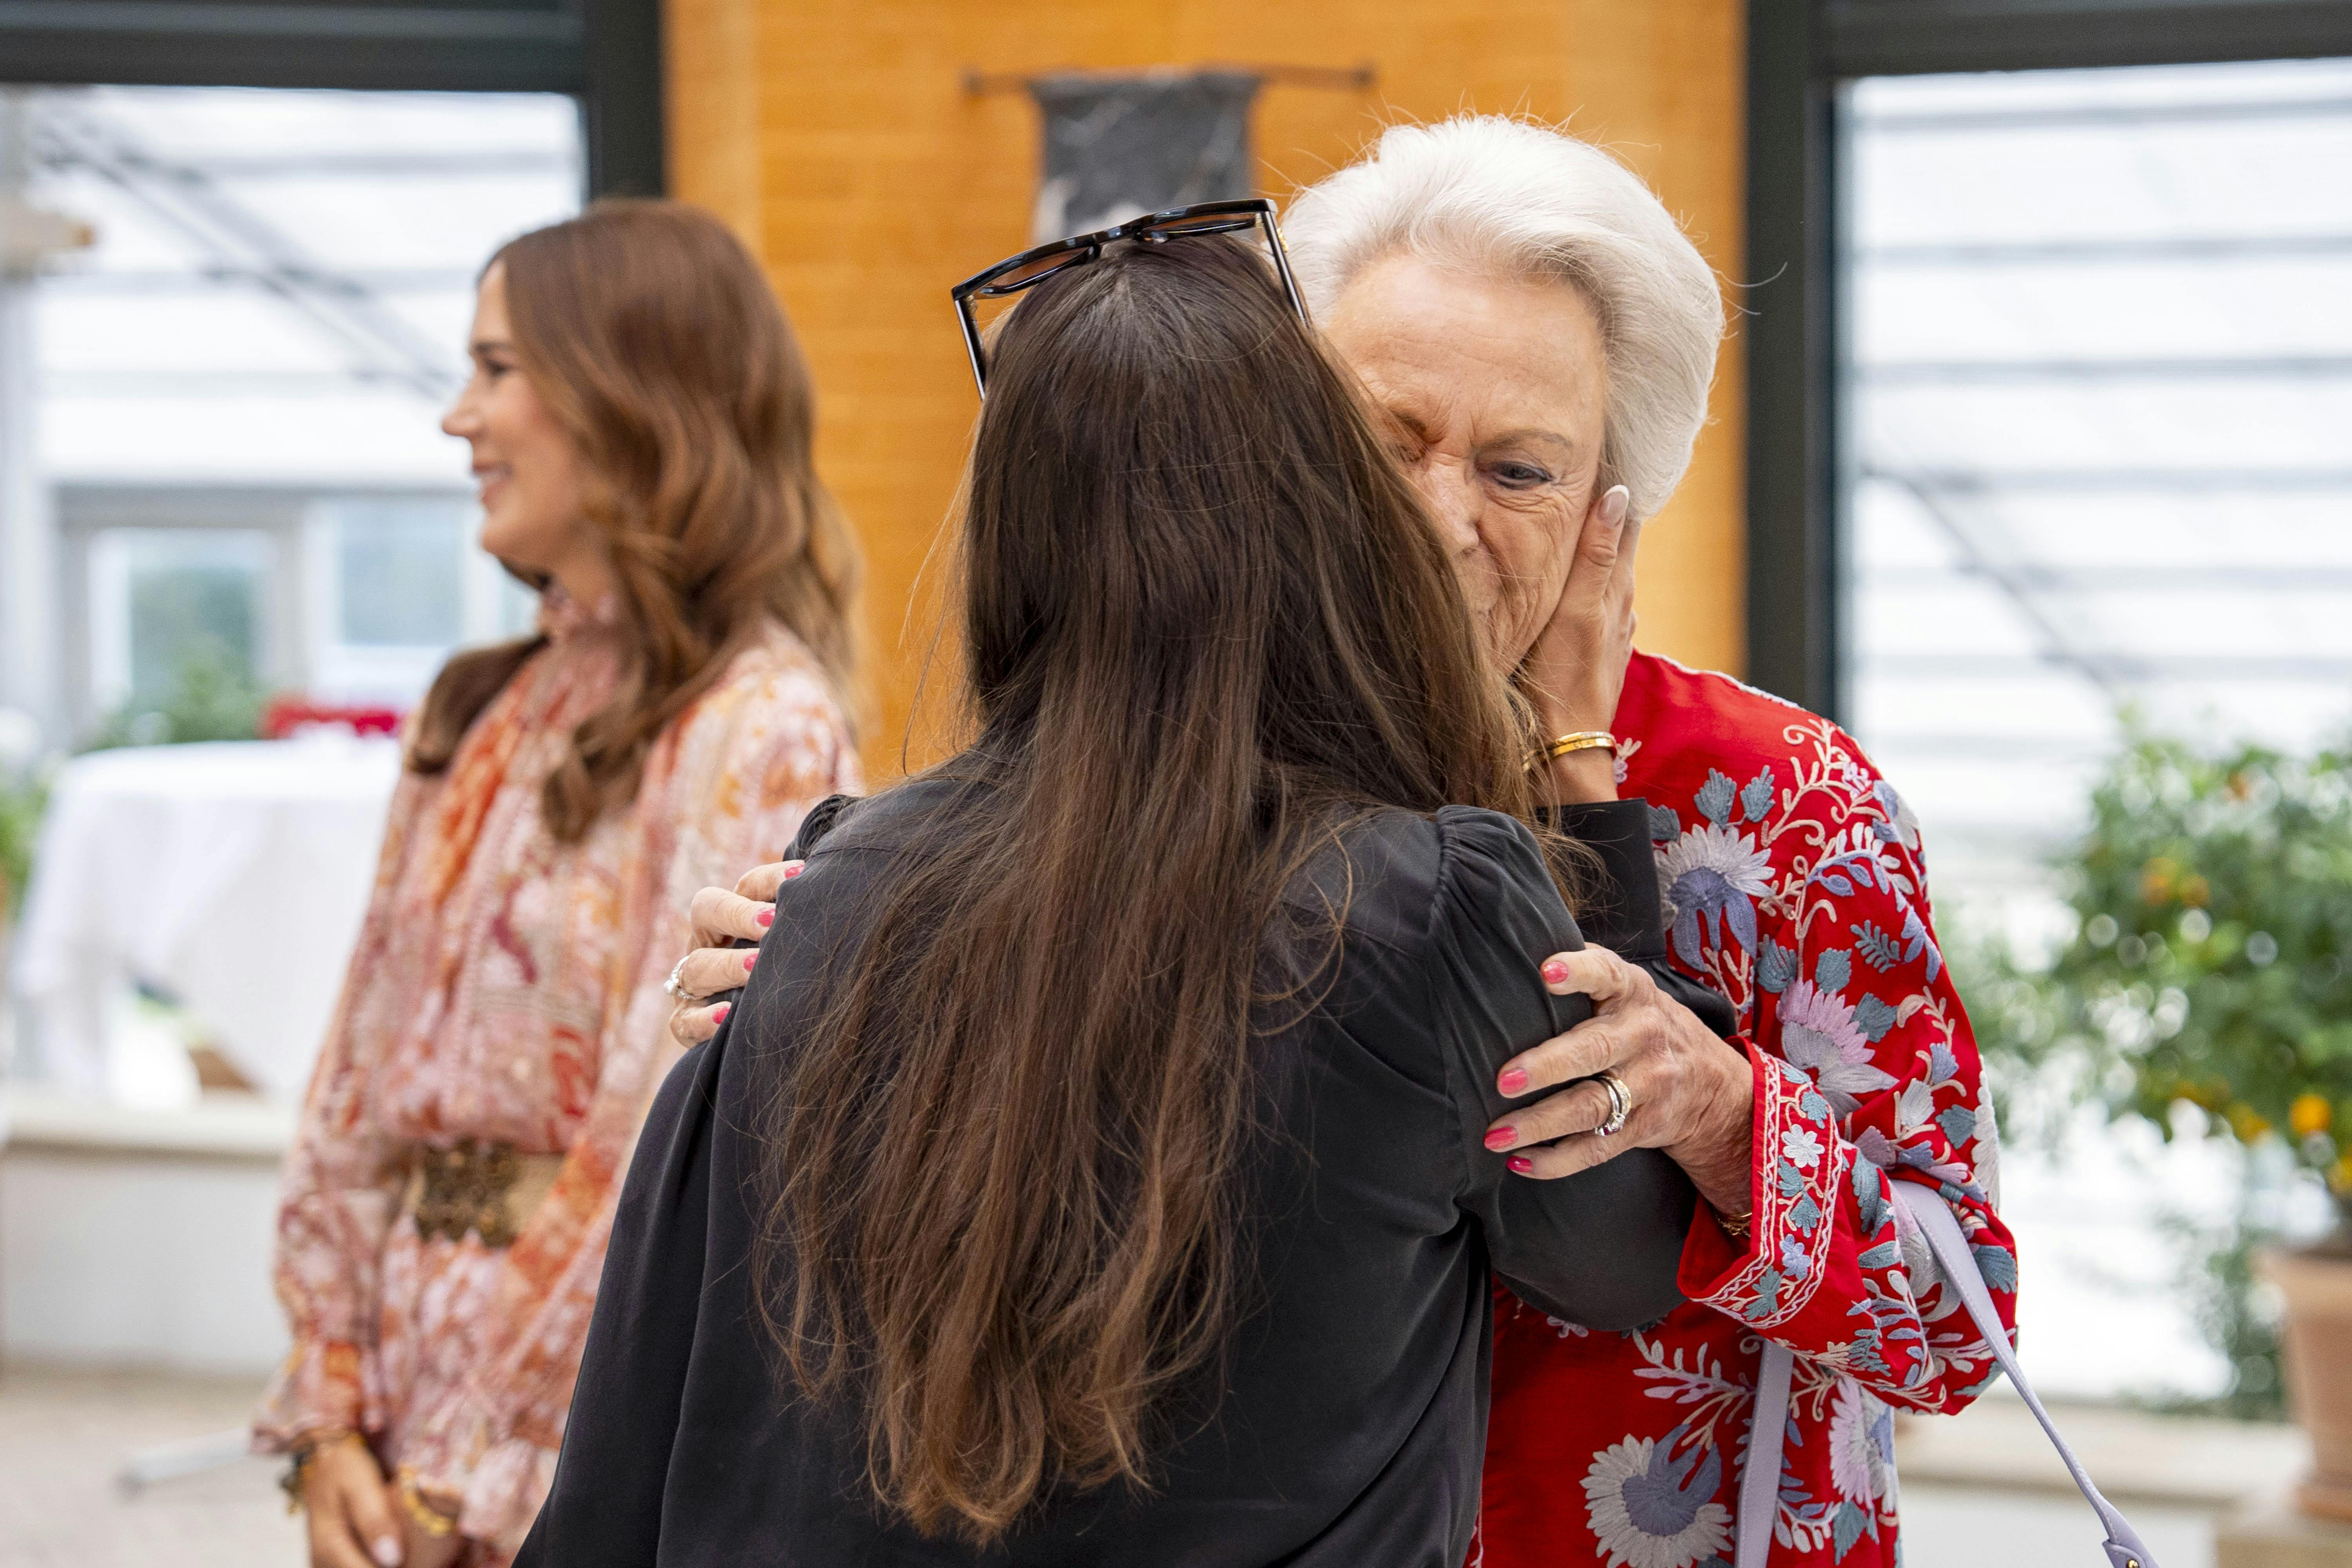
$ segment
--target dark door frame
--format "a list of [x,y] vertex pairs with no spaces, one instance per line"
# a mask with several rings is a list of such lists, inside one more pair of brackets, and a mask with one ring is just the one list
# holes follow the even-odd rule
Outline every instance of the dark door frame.
[[1847,717],[1845,452],[1848,431],[1836,373],[1843,357],[1843,87],[1856,77],[2352,56],[2352,0],[1748,0],[1747,341],[1748,680],[1832,718]]
[[437,0],[428,5],[372,0],[0,0],[0,83],[216,86],[406,90],[561,92],[582,104],[589,195],[661,195],[666,188],[659,0]]

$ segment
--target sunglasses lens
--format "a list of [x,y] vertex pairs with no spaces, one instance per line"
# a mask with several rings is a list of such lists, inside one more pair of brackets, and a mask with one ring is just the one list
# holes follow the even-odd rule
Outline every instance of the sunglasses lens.
[[993,279],[979,292],[984,298],[1018,292],[1064,269],[1085,260],[1087,254],[1083,250],[1059,253],[1038,258]]

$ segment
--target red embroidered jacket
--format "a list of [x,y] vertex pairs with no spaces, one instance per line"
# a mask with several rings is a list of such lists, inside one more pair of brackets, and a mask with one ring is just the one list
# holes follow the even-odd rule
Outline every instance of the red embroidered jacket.
[[1897,1562],[1891,1404],[1929,1413],[1958,1410],[1994,1375],[1990,1353],[1920,1238],[1900,1230],[1889,1182],[1928,1184],[1953,1207],[2004,1317],[2013,1324],[2014,1245],[1996,1214],[1998,1137],[1971,1033],[1933,934],[1916,821],[1850,737],[1830,722],[1727,679],[1635,653],[1616,717],[1622,794],[1649,802],[1672,963],[1730,999],[1757,1072],[1752,1231],[1731,1239],[1703,1205],[1685,1249],[1681,1283],[1689,1301],[1655,1326],[1618,1335],[1558,1321],[1497,1289],[1493,1405],[1479,1531],[1469,1560],[1482,1568],[1727,1568],[1762,1339],[1787,1344],[1798,1357],[1770,1559],[1774,1568],[1890,1568]]

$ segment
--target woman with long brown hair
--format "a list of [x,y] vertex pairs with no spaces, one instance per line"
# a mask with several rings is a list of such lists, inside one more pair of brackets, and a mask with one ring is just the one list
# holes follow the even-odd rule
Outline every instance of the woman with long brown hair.
[[813,803],[858,782],[845,706],[855,556],[843,521],[812,469],[813,394],[796,342],[749,254],[709,216],[664,203],[614,203],[512,241],[484,269],[470,347],[475,372],[443,426],[470,443],[484,512],[482,545],[542,593],[536,636],[452,658],[411,722],[375,891],[289,1155],[279,1218],[277,1281],[295,1346],[257,1417],[257,1447],[292,1456],[289,1492],[307,1508],[316,1568],[502,1563],[528,1530],[551,1481],[622,1175],[646,1108],[668,1063],[665,984],[687,892],[749,857],[782,848]]
[[1025,295],[997,336],[962,516],[962,668],[976,740],[951,761],[873,799],[819,807],[734,1015],[665,1084],[625,1193],[555,1488],[519,1563],[1419,1564],[1456,1568],[1475,1517],[1494,1275],[1579,1325],[1629,1328],[1669,1310],[1694,1192],[1667,1156],[1642,1150],[1562,1182],[1522,1182],[1485,1142],[1503,1062],[1584,1016],[1538,977],[1548,956],[1580,944],[1556,877],[1575,856],[1535,822],[1525,737],[1486,660],[1444,551],[1352,389],[1249,248],[1216,236],[1109,247]]

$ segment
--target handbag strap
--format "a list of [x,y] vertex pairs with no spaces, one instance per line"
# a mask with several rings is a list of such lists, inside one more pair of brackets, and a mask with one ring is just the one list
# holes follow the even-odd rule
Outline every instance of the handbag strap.
[[[1936,1194],[1917,1182],[1891,1183],[1897,1201],[1923,1236],[2000,1367],[2042,1426],[2106,1531],[2105,1548],[2112,1568],[2159,1568],[2127,1521],[2103,1497],[2025,1378],[1977,1265],[1950,1211]],[[1777,1496],[1793,1373],[1793,1355],[1786,1346],[1767,1340],[1762,1354],[1748,1455],[1740,1485],[1735,1568],[1765,1568],[1777,1519]]]

